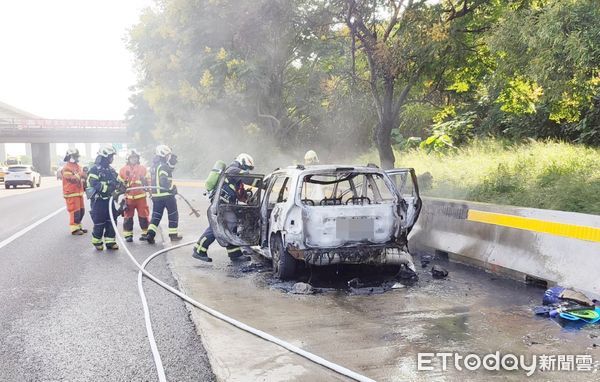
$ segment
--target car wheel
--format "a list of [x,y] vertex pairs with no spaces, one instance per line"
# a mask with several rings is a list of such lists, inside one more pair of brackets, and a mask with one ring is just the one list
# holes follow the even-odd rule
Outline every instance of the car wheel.
[[29,188],[34,188],[35,187],[35,183],[33,179],[32,181],[31,181],[29,186],[31,187]]
[[5,183],[5,189],[9,189],[10,187],[10,185]]
[[38,183],[37,181],[36,187],[38,187],[38,189],[41,185],[41,178],[42,177],[38,178]]
[[289,280],[295,277],[296,271],[296,261],[284,247],[281,237],[279,235],[275,235],[271,238],[270,249],[272,258],[274,275],[282,280]]

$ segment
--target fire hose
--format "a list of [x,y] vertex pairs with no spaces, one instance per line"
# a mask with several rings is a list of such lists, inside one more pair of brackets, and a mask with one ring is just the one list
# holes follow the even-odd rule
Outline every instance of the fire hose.
[[[118,240],[125,250],[126,254],[138,269],[138,289],[142,302],[147,332],[150,345],[157,371],[159,381],[163,382],[167,381],[161,358],[155,340],[151,322],[149,310],[142,283],[142,275],[147,277],[163,288],[176,295],[185,301],[214,317],[230,324],[238,328],[279,346],[291,352],[301,356],[313,362],[354,380],[364,382],[374,382],[374,380],[342,366],[332,362],[272,335],[243,323],[205,305],[193,299],[187,295],[165,283],[146,270],[145,268],[151,260],[160,255],[182,247],[194,244],[196,241],[192,241],[168,247],[153,253],[141,264],[135,258],[127,246],[127,244],[119,231],[114,217],[113,208],[109,208],[110,215],[112,224]],[[152,189],[160,189],[160,187],[132,187],[127,189],[128,191],[141,189],[145,190]],[[181,198],[192,208],[192,213],[197,212],[186,199]],[[110,197],[109,205],[112,206],[114,202],[114,196]]]

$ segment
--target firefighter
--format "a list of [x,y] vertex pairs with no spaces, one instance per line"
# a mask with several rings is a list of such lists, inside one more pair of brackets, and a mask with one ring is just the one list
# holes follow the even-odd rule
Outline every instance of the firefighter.
[[[127,242],[133,242],[133,236],[134,216],[137,209],[139,223],[142,233],[139,240],[143,241],[147,239],[147,234],[149,222],[149,209],[146,197],[146,191],[142,189],[127,191],[125,195],[126,201],[126,206],[124,210],[124,221],[123,223],[124,237]],[[149,179],[146,167],[140,164],[140,154],[134,149],[129,152],[127,159],[127,164],[120,170],[118,179],[127,188],[141,187],[149,185]]]
[[147,242],[151,244],[155,244],[155,237],[165,209],[167,210],[168,216],[168,230],[170,241],[178,241],[182,239],[178,234],[178,222],[179,218],[177,204],[175,197],[177,193],[177,188],[173,183],[172,178],[172,174],[177,163],[177,157],[167,145],[159,145],[156,149],[156,153],[151,170],[151,186],[160,188],[155,188],[151,189],[153,205],[152,215],[147,235]]
[[305,165],[318,165],[319,163],[319,159],[316,152],[313,150],[308,150],[305,154],[304,159]]
[[113,250],[119,249],[118,245],[115,238],[115,232],[111,223],[110,218],[109,208],[113,208],[113,213],[116,220],[119,213],[115,207],[109,204],[109,200],[112,194],[122,188],[118,179],[118,175],[111,165],[116,153],[115,149],[111,146],[105,146],[100,149],[94,164],[90,169],[87,178],[87,185],[86,192],[90,200],[91,210],[90,214],[94,223],[94,227],[92,233],[92,243],[96,249],[100,251],[104,249],[104,243],[108,249]]
[[68,149],[64,158],[65,164],[61,171],[62,177],[63,195],[65,199],[70,218],[70,230],[72,235],[82,235],[88,232],[86,229],[82,228],[81,222],[85,213],[85,208],[83,196],[84,192],[85,173],[78,163],[80,155],[76,147]]
[[[242,153],[223,171],[227,177],[219,195],[212,193],[211,198],[219,196],[224,203],[233,204],[238,200],[245,201],[245,191],[243,182],[234,176],[240,174],[245,174],[254,169],[254,159],[249,154]],[[207,253],[209,247],[215,240],[214,230],[210,223],[194,247],[192,257],[207,262],[212,262],[212,258],[209,257]],[[233,245],[226,246],[228,255],[231,261],[250,261],[251,257],[243,254],[241,247]],[[234,226],[232,230],[236,231]]]

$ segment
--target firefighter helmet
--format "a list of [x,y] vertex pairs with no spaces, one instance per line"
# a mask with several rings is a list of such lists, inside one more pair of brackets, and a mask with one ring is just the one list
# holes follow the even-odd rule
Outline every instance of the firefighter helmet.
[[243,170],[253,170],[254,168],[254,161],[252,157],[248,154],[244,153],[242,153],[237,156],[236,160],[241,166]]
[[116,154],[116,152],[115,148],[111,145],[106,145],[108,146],[101,147],[98,152],[98,155],[103,157],[108,158],[108,157]]
[[166,145],[160,145],[156,147],[156,155],[160,157],[167,157],[170,153],[171,155],[172,151],[170,147]]
[[126,160],[127,158],[128,162],[130,158],[135,156],[136,157],[140,158],[140,153],[135,149],[131,149],[128,153]]
[[76,162],[78,159],[80,155],[79,150],[76,148],[69,148],[68,150],[67,148],[66,154],[63,160],[65,162],[73,160],[73,162]]
[[304,158],[305,165],[314,165],[319,163],[319,159],[316,152],[314,150],[310,150],[306,152]]

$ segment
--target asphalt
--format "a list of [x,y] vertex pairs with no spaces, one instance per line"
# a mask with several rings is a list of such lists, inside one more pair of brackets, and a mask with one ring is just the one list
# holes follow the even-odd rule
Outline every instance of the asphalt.
[[[418,353],[456,352],[464,356],[471,353],[482,355],[497,352],[530,358],[536,355],[591,355],[596,363],[600,360],[600,327],[592,324],[582,328],[563,327],[549,318],[533,316],[532,308],[541,304],[544,289],[528,285],[423,253],[414,253],[419,281],[393,289],[394,278],[366,267],[315,269],[299,276],[300,281],[308,282],[319,291],[312,295],[298,295],[291,292],[294,282],[281,282],[273,277],[269,262],[256,253],[251,264],[231,264],[224,249],[215,243],[208,251],[214,262],[206,263],[192,258],[190,247],[178,249],[167,254],[175,275],[185,292],[195,299],[229,316],[378,381],[515,381],[566,381],[599,380],[600,364],[595,364],[596,372],[538,371],[529,378],[521,371],[488,372],[484,370],[469,372],[451,367],[444,371],[437,359],[431,371],[417,371]],[[192,316],[201,334],[216,375],[221,381],[338,381],[346,379],[305,359],[211,317],[197,309],[192,309]],[[206,214],[197,219],[182,213],[182,233],[193,240],[206,226]],[[179,188],[202,212],[208,205],[197,189]],[[446,268],[450,272],[446,278],[437,279],[432,276],[431,269],[433,264]],[[349,287],[347,282],[358,276],[363,286]],[[431,261],[424,268],[420,259]]]
[[[74,238],[68,233],[68,214],[64,211],[0,249],[0,381],[145,381],[158,380],[146,334],[142,309],[136,286],[137,272],[122,250],[114,252],[97,252],[90,244],[90,234]],[[208,381],[215,380],[205,351],[187,310],[182,301],[146,279],[144,285],[149,303],[157,344],[162,357],[168,381]],[[0,189],[0,241],[64,206],[59,187],[50,187],[24,192]],[[149,266],[150,271],[172,285],[176,284],[164,257],[158,257]],[[144,243],[137,242],[132,245],[134,254],[140,261],[162,246],[157,245],[152,248]],[[87,214],[83,224],[89,228],[92,224]]]
[[[439,360],[433,372],[416,371],[418,352],[450,352],[488,354],[496,351],[518,355],[591,355],[599,361],[598,325],[575,330],[561,327],[550,319],[534,317],[530,308],[540,304],[543,290],[460,265],[434,259],[433,263],[446,267],[451,273],[446,279],[433,279],[429,267],[418,268],[419,282],[392,290],[386,279],[334,268],[300,276],[301,281],[310,281],[320,292],[311,296],[290,294],[294,282],[280,282],[272,277],[269,262],[254,254],[252,264],[230,265],[224,249],[215,244],[209,251],[215,262],[208,264],[191,259],[189,246],[155,258],[148,268],[153,274],[188,293],[191,297],[234,318],[379,381],[468,381],[499,380],[520,381],[526,378],[521,372],[479,372],[440,371]],[[67,212],[62,212],[0,249],[0,381],[157,381],[157,377],[146,335],[141,305],[136,286],[137,271],[122,251],[97,253],[90,244],[90,235],[75,238],[69,234]],[[144,283],[158,345],[169,381],[339,381],[345,378],[278,347],[206,315],[146,279]],[[17,192],[0,188],[0,242],[63,206],[59,187]],[[195,239],[206,226],[205,214],[198,219],[187,215],[187,207],[180,202],[181,230],[186,240]],[[527,380],[544,381],[597,380],[597,373],[537,373]],[[182,185],[180,189],[200,211],[208,207],[198,189]],[[139,261],[163,246],[135,242],[131,248]],[[357,275],[366,286],[349,289],[347,282]],[[92,227],[88,215],[84,225]]]

